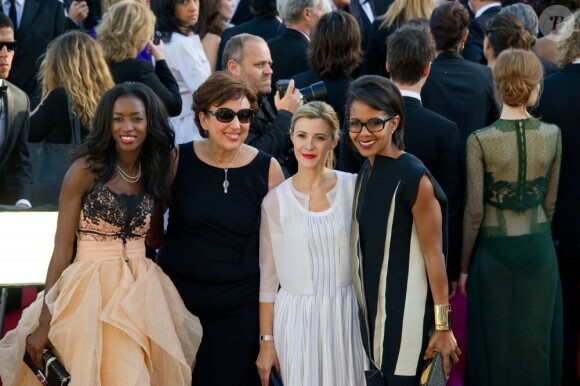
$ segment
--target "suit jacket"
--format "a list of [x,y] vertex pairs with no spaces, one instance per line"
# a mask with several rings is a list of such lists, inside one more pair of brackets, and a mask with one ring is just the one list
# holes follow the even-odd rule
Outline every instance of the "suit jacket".
[[140,82],[150,87],[164,103],[170,117],[176,116],[180,115],[182,108],[182,102],[178,85],[165,60],[161,60],[157,61],[154,68],[150,62],[140,59],[127,59],[119,63],[109,63],[110,70],[116,84],[124,82]]
[[483,43],[488,23],[500,12],[502,6],[497,6],[488,9],[479,16],[479,17],[471,19],[469,25],[469,34],[462,54],[464,58],[473,62],[484,64],[487,62],[483,54]]
[[271,18],[254,17],[252,20],[227,29],[223,32],[218,49],[217,70],[222,70],[222,59],[223,51],[227,42],[234,36],[244,33],[247,33],[261,37],[266,41],[277,36],[287,28],[281,23],[279,19],[275,17]]
[[357,20],[361,34],[361,49],[366,49],[367,37],[371,29],[372,22],[368,17],[361,5],[359,0],[352,0],[348,6],[343,10],[349,13]]
[[251,10],[251,0],[240,0],[237,6],[234,14],[230,22],[235,25],[238,25],[246,22],[252,19],[253,16]]
[[580,89],[580,64],[569,64],[544,80],[544,86],[537,112],[540,120],[558,125],[561,129],[562,141],[562,157],[558,192],[555,212],[552,224],[553,236],[559,246],[559,251],[565,256],[578,258],[580,254],[580,224],[578,220],[580,213],[580,204],[578,197],[580,190],[580,151],[580,132],[578,128],[580,120],[580,99],[577,94]]
[[5,129],[5,137],[0,149],[0,205],[14,205],[18,199],[30,199],[32,180],[32,171],[27,144],[30,124],[29,120],[30,112],[29,100],[26,94],[10,82],[4,81],[7,86],[5,101],[6,116]]
[[8,80],[30,96],[30,102],[33,108],[40,102],[41,91],[37,79],[40,62],[40,58],[46,51],[48,44],[57,37],[66,31],[67,23],[62,5],[58,0],[25,0],[22,18],[15,36],[18,46],[13,59],[12,66]]
[[404,96],[405,105],[404,136],[405,150],[419,158],[430,171],[435,179],[440,185],[448,199],[449,236],[447,270],[449,280],[457,280],[459,276],[459,268],[461,248],[462,211],[463,207],[463,186],[464,182],[460,164],[460,149],[459,132],[455,123],[423,107],[422,102],[415,98]]
[[251,122],[248,135],[245,141],[245,143],[265,152],[276,158],[279,162],[286,177],[291,176],[297,170],[294,157],[291,150],[291,144],[289,134],[292,116],[290,112],[285,110],[281,110],[276,113],[265,96],[260,98],[260,109]]
[[[305,35],[301,32],[291,28],[288,28],[275,38],[268,40],[268,44],[273,62],[272,68],[273,72],[272,77],[272,85],[275,85],[276,81],[280,79],[288,79],[295,75],[303,72],[309,69],[307,58],[307,53],[309,41]],[[275,93],[275,86],[273,88],[272,98]]]
[[383,20],[376,19],[372,24],[367,41],[362,64],[362,73],[365,75],[379,75],[387,77],[390,75],[386,70],[387,43],[387,39],[399,26],[398,22],[387,28],[379,28]]
[[461,164],[464,169],[466,138],[474,131],[486,127],[495,121],[499,115],[497,106],[494,97],[494,85],[491,70],[486,66],[467,61],[457,53],[451,52],[443,52],[432,62],[430,74],[421,92],[423,104],[427,109],[431,110],[456,123],[459,130],[462,158]]

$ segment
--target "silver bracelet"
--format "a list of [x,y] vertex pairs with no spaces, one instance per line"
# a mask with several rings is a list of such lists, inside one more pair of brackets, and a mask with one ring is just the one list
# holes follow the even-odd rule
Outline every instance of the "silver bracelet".
[[272,335],[260,335],[259,340],[262,341],[267,341],[274,342],[274,336]]

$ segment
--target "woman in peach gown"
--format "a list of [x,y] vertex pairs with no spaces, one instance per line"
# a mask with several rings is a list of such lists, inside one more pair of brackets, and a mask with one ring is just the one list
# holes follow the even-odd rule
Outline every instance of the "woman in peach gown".
[[54,249],[46,279],[46,289],[24,313],[16,329],[8,333],[0,343],[0,376],[5,386],[38,385],[38,380],[22,360],[25,350],[29,353],[39,368],[43,369],[42,355],[44,348],[50,348],[71,375],[70,386],[190,385],[192,369],[201,339],[202,331],[198,318],[188,312],[171,281],[152,260],[146,259],[144,241],[155,205],[169,201],[170,177],[176,153],[173,133],[168,123],[167,114],[160,101],[148,87],[139,83],[122,83],[105,93],[97,108],[91,134],[77,154],[64,180],[59,201],[59,212]]

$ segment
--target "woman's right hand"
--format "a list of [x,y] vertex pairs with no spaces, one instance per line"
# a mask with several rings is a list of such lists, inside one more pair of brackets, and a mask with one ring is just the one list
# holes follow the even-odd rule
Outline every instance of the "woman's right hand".
[[155,45],[152,39],[149,42],[149,50],[150,54],[154,57],[155,61],[164,60],[165,58],[164,44],[162,40],[159,41],[159,44]]
[[260,342],[260,351],[256,363],[261,381],[262,386],[269,386],[270,375],[271,369],[275,366],[279,373],[280,371],[280,367],[274,344],[274,342],[268,341]]
[[26,341],[26,350],[29,354],[39,369],[43,369],[44,367],[42,357],[43,357],[43,353],[46,348],[51,348],[52,346],[49,340],[48,335],[50,327],[50,323],[41,323],[31,334],[27,336]]

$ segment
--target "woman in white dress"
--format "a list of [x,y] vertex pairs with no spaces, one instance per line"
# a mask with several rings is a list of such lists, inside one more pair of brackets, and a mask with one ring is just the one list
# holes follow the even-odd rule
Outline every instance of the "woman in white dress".
[[179,116],[170,118],[175,132],[176,145],[202,139],[195,123],[192,107],[192,95],[197,89],[211,74],[210,64],[204,51],[199,35],[195,34],[193,30],[198,21],[199,11],[199,0],[159,0],[151,2],[151,7],[157,18],[157,28],[163,39],[165,49],[166,61],[179,86],[180,93],[182,100],[182,110]]
[[260,352],[256,362],[263,386],[267,386],[272,368],[277,368],[285,386],[317,385],[322,386],[355,386],[364,385],[365,356],[359,329],[358,312],[350,268],[350,243],[351,213],[356,175],[332,170],[334,148],[338,142],[338,119],[332,107],[323,102],[311,102],[297,109],[292,120],[291,137],[299,167],[296,174],[268,193],[263,202],[260,236]]

